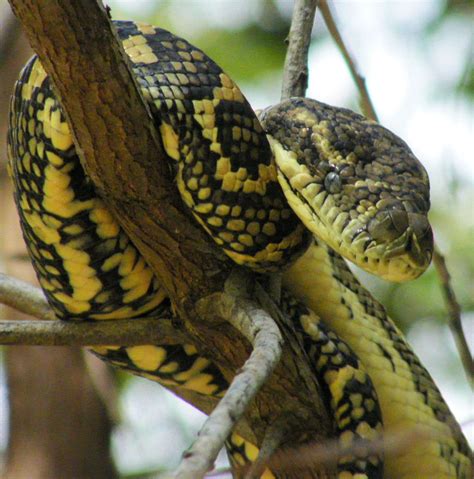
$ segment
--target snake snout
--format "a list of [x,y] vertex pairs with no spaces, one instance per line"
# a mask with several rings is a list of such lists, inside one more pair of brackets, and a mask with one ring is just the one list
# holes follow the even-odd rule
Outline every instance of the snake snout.
[[368,231],[372,239],[381,243],[388,243],[395,240],[405,233],[409,226],[409,217],[407,212],[402,209],[392,209],[379,212],[375,216],[369,223],[368,227]]
[[407,252],[411,258],[416,264],[421,266],[428,265],[430,262],[432,257],[434,245],[433,244],[433,232],[426,216],[418,213],[408,213],[408,221],[411,234],[408,239],[407,248]]
[[397,208],[379,212],[369,223],[367,230],[372,240],[381,245],[385,244],[386,246],[384,257],[388,260],[399,258],[411,265],[411,268],[421,271],[427,267],[431,260],[433,249],[433,236],[430,224],[424,214],[408,212],[405,209]]

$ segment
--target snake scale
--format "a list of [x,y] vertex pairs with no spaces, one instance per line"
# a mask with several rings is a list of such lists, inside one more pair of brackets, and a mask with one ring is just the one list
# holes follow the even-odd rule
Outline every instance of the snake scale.
[[[336,474],[340,479],[387,478],[471,478],[470,452],[466,440],[433,381],[381,305],[360,284],[344,262],[343,256],[369,271],[397,282],[420,275],[431,261],[432,235],[426,216],[430,204],[427,173],[403,141],[384,128],[352,112],[297,97],[265,110],[257,117],[235,83],[199,49],[165,30],[133,22],[114,23],[161,136],[162,143],[174,170],[177,188],[194,217],[233,261],[261,272],[284,270],[283,308],[322,385],[340,445],[379,438],[381,434],[423,426],[428,433],[398,454],[346,456],[339,460]],[[11,100],[8,157],[23,234],[40,283],[53,310],[61,320],[109,320],[161,314],[170,307],[166,295],[144,259],[98,197],[75,152],[72,135],[49,80],[38,59],[34,56],[22,71]],[[229,385],[217,366],[199,354],[193,345],[157,345],[127,347],[118,345],[92,348],[94,352],[109,363],[161,383],[221,398]],[[228,444],[233,464],[243,464],[256,458],[258,448],[233,434]],[[267,470],[262,477],[281,477]]]

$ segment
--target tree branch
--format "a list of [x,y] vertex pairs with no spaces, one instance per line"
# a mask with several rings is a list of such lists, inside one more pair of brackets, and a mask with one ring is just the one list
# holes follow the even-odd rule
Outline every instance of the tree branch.
[[329,32],[339,49],[348,67],[352,77],[358,89],[360,106],[362,113],[368,118],[378,122],[378,119],[366,86],[366,82],[364,77],[359,71],[355,61],[344,42],[338,28],[333,16],[327,0],[320,0],[320,10]]
[[262,442],[257,459],[252,464],[247,466],[248,469],[245,474],[244,479],[260,479],[264,473],[270,459],[280,448],[285,441],[288,432],[292,424],[293,419],[283,416],[276,419],[268,428]]
[[181,463],[175,472],[175,479],[192,479],[203,476],[211,467],[217,455],[225,441],[261,387],[267,381],[275,367],[278,363],[281,355],[282,338],[278,328],[272,318],[263,310],[256,305],[244,300],[235,302],[235,296],[222,296],[219,301],[222,315],[238,329],[243,332],[253,347],[253,351],[241,370],[235,377],[224,397],[212,412],[200,430],[198,438],[185,455]]
[[191,342],[190,336],[176,329],[172,322],[170,311],[167,318],[150,317],[127,320],[92,322],[58,321],[46,300],[41,289],[33,286],[28,283],[0,273],[0,303],[37,318],[43,321],[33,320],[0,320],[0,345],[31,345],[54,346],[87,346],[109,344],[131,345],[154,344],[182,344]]
[[434,265],[440,280],[444,299],[448,310],[448,325],[452,333],[467,377],[472,387],[474,386],[474,362],[463,330],[461,318],[461,308],[456,298],[454,290],[451,283],[451,278],[446,263],[445,259],[437,247],[435,247],[433,258]]
[[73,133],[77,150],[85,169],[103,200],[138,248],[162,283],[183,318],[191,316],[194,299],[221,289],[223,281],[231,267],[230,263],[196,223],[190,220],[170,176],[168,163],[155,127],[130,68],[128,58],[117,40],[115,31],[103,7],[97,1],[81,0],[70,2],[59,0],[10,0],[13,10],[22,23],[32,46],[52,80]]
[[296,0],[295,2],[290,30],[288,38],[288,47],[284,66],[281,95],[281,100],[295,96],[304,97],[307,88],[308,76],[308,63],[307,61],[312,29],[318,0]]
[[[442,287],[444,299],[448,312],[448,325],[452,333],[467,377],[471,385],[474,385],[474,364],[465,335],[463,330],[461,318],[461,309],[451,284],[451,279],[446,264],[445,260],[439,249],[435,246],[433,257],[433,261]],[[344,42],[335,22],[329,6],[326,0],[320,0],[320,8],[328,30],[336,43],[350,71],[352,77],[359,91],[359,100],[361,109],[364,115],[368,118],[378,122],[378,118],[366,86],[365,78],[360,74],[355,61]]]
[[0,304],[4,304],[14,309],[43,320],[54,320],[56,317],[46,300],[42,290],[33,286],[28,283],[0,273]]
[[190,339],[175,330],[170,318],[147,318],[142,319],[90,322],[21,320],[0,320],[0,345],[15,345],[68,346],[79,346],[83,347],[110,344],[119,344],[124,346],[156,344],[183,344]]
[[[327,469],[335,466],[338,460],[348,456],[377,455],[389,454],[394,456],[399,455],[422,440],[426,440],[431,434],[422,426],[410,430],[392,431],[383,437],[369,442],[355,438],[352,444],[342,448],[340,442],[333,440],[326,441],[322,443],[312,442],[295,447],[289,447],[277,450],[263,465],[279,473],[290,473],[292,477],[302,477],[304,473],[324,473]],[[309,477],[319,477],[313,475]]]

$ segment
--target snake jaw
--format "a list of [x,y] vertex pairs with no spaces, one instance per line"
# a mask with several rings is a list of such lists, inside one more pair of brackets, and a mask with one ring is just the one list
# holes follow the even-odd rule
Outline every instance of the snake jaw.
[[383,244],[372,249],[368,248],[366,252],[367,257],[381,258],[378,265],[377,274],[381,277],[389,281],[402,282],[416,278],[422,274],[430,264],[432,255],[432,241],[430,246],[424,244],[424,240],[420,242],[410,226],[397,240],[392,242],[387,245]]
[[[279,165],[279,180],[289,204],[309,230],[317,237],[327,243],[336,251],[355,264],[368,272],[390,281],[401,282],[417,278],[423,273],[430,263],[433,249],[431,228],[423,214],[411,213],[406,214],[407,227],[403,233],[395,229],[400,228],[403,222],[399,213],[381,211],[380,216],[385,216],[391,224],[391,229],[385,223],[384,233],[374,237],[370,234],[370,230],[375,230],[370,217],[362,215],[358,218],[352,220],[349,214],[342,212],[338,213],[332,196],[325,194],[318,182],[308,182],[305,173],[299,170],[292,152],[287,152],[270,136],[271,144]],[[300,184],[306,184],[303,188],[299,189]]]

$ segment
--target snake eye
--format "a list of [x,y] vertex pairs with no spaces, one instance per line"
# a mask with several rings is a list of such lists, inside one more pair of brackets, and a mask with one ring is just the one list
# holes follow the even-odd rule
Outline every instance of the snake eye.
[[341,191],[342,187],[342,182],[340,176],[335,172],[333,171],[328,173],[325,177],[324,182],[324,186],[327,191],[332,194],[338,193]]

